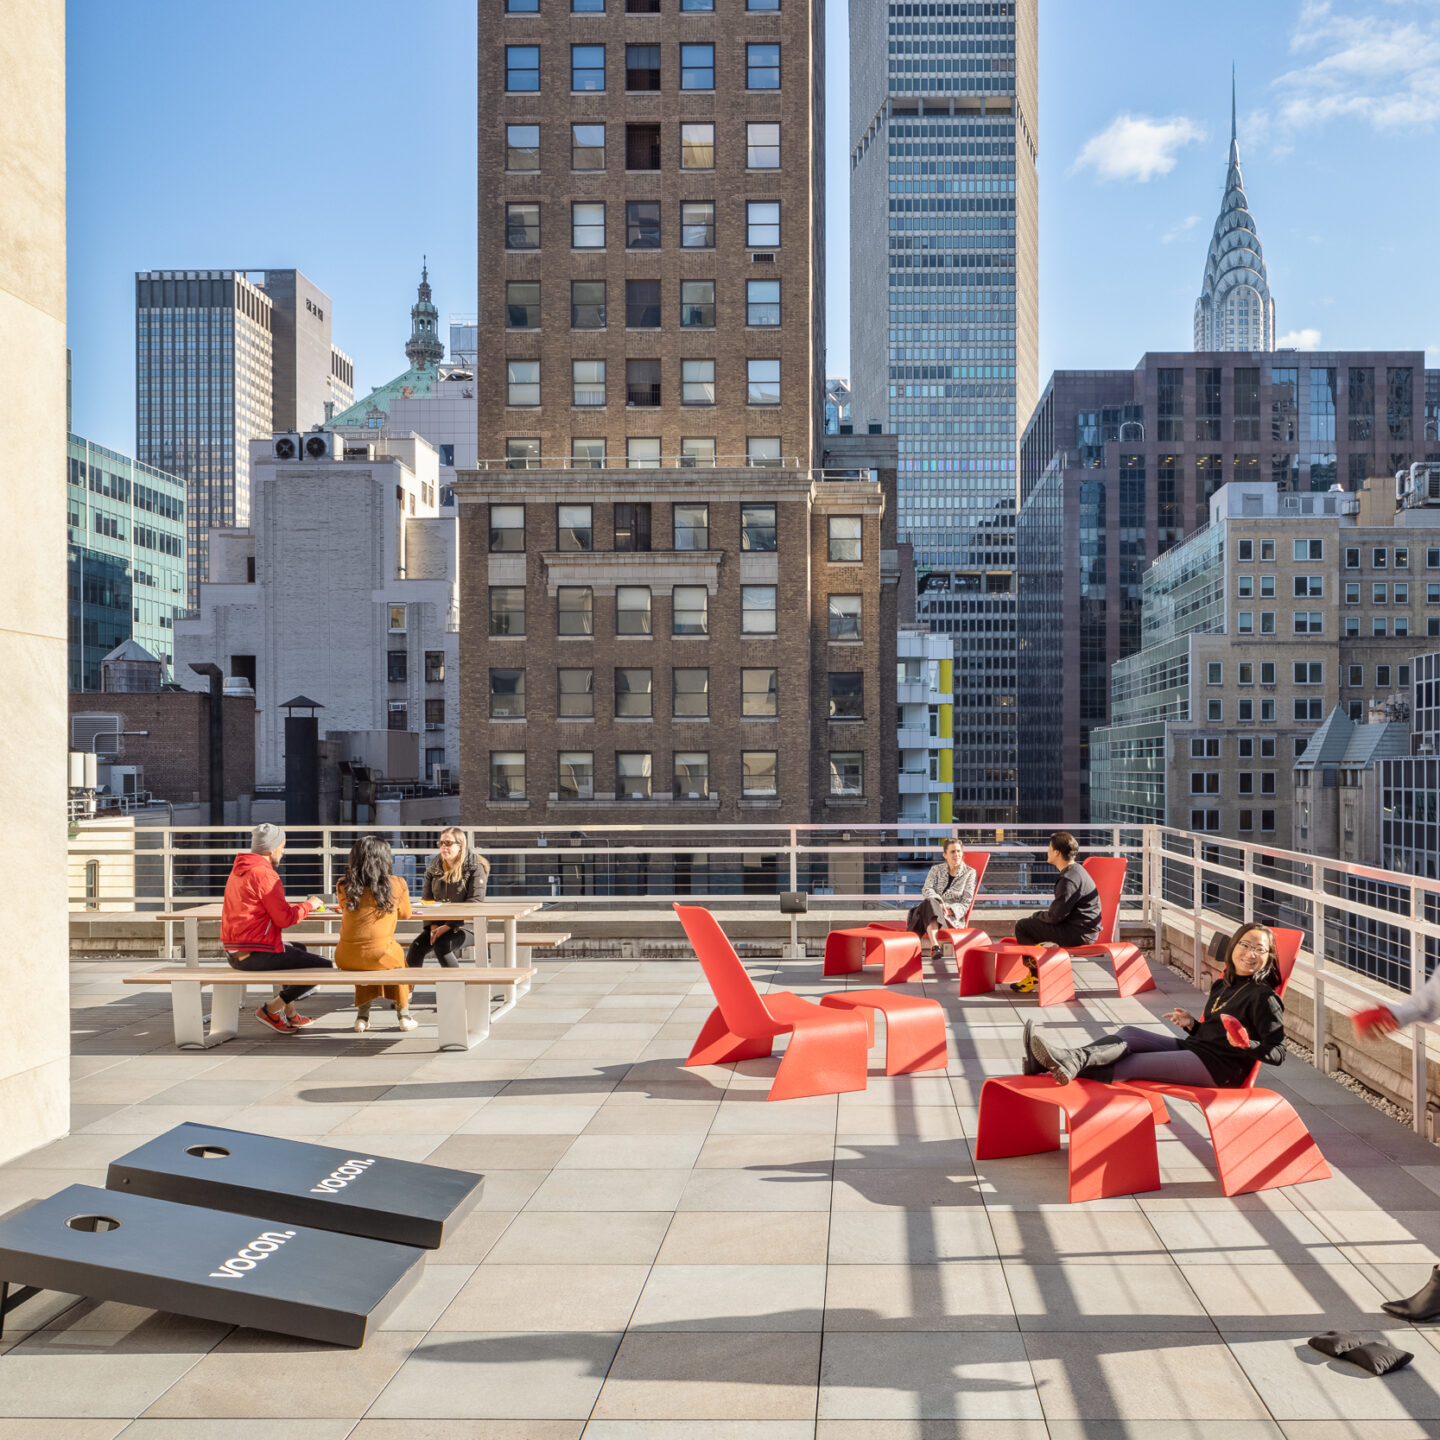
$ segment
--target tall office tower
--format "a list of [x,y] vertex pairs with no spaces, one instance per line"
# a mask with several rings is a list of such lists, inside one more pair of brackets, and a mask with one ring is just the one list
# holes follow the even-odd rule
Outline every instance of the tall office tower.
[[1088,786],[1090,733],[1113,717],[1112,666],[1149,641],[1142,624],[1142,580],[1147,566],[1209,520],[1209,498],[1228,480],[1265,480],[1286,491],[1358,490],[1368,477],[1393,474],[1416,459],[1424,422],[1424,355],[1419,352],[1293,352],[1263,357],[1229,352],[1149,352],[1132,371],[1055,371],[1024,433],[1021,449],[1021,506],[1017,534],[1018,566],[1020,821],[1037,823],[1093,819]]
[[1240,166],[1236,122],[1234,82],[1232,75],[1232,124],[1225,191],[1209,245],[1201,293],[1194,311],[1194,350],[1199,351],[1273,351],[1275,347],[1275,306],[1269,290],[1262,248],[1244,189]]
[[198,584],[208,573],[208,530],[215,528],[249,524],[249,440],[269,436],[275,429],[302,430],[320,424],[353,399],[353,365],[330,341],[330,300],[299,271],[181,270],[138,272],[136,278],[137,459],[186,480],[188,489],[187,601],[192,608],[198,601]]
[[956,820],[970,823],[1014,820],[1016,800],[1016,625],[1015,616],[1016,422],[1034,409],[1038,363],[1038,51],[1036,0],[971,0],[967,3],[894,3],[890,0],[853,0],[851,11],[852,410],[857,430],[879,420],[900,437],[900,535],[914,544],[918,581],[916,618],[955,636]]

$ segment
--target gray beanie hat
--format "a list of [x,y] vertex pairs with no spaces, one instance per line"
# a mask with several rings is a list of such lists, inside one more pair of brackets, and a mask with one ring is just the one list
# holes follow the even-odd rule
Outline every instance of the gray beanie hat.
[[269,823],[263,823],[253,828],[251,851],[257,854],[270,854],[285,844],[285,831],[279,826]]

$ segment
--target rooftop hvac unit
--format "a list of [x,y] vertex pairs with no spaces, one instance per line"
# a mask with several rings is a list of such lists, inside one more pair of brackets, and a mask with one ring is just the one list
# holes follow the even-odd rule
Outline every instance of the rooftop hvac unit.
[[291,461],[300,458],[302,437],[296,433],[276,433],[272,439],[272,458],[281,461]]
[[343,441],[332,432],[324,431],[313,431],[303,436],[303,458],[307,461],[328,461],[343,458]]
[[102,712],[83,712],[71,716],[71,748],[77,751],[114,755],[123,754],[123,742],[121,734],[125,727],[123,719],[118,713]]

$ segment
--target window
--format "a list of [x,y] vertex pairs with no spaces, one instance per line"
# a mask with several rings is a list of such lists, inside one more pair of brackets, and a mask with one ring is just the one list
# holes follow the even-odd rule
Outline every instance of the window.
[[833,563],[859,562],[862,558],[862,516],[829,516],[828,521],[828,560]]
[[780,437],[753,437],[747,437],[746,448],[746,464],[752,467],[772,467],[781,465],[781,444]]
[[627,124],[625,128],[626,146],[626,170],[631,171],[658,171],[661,167],[661,140],[659,123],[653,122]]
[[773,751],[742,751],[742,796],[746,798],[771,798],[777,796],[777,753]]
[[528,172],[539,171],[540,165],[539,142],[540,126],[527,124],[512,124],[506,126],[507,147],[506,152],[506,170],[512,172]]
[[590,504],[562,504],[557,507],[557,551],[593,551],[593,510]]
[[1386,552],[1384,545],[1375,545],[1370,552],[1370,569],[1375,570],[1383,570],[1385,566]]
[[1360,556],[1361,552],[1359,547],[1347,547],[1344,552],[1345,564],[1345,569],[1356,569],[1360,568]]
[[526,469],[539,468],[541,461],[540,439],[532,437],[511,437],[506,439],[506,469]]
[[1260,718],[1261,722],[1274,722],[1276,717],[1276,703],[1274,699],[1262,699]]
[[1388,603],[1388,583],[1372,583],[1372,604],[1379,605],[1384,605]]
[[606,374],[606,362],[602,360],[574,360],[572,364],[572,405],[579,407],[589,407],[604,406],[606,402],[605,382]]
[[1261,622],[1260,631],[1262,635],[1268,634],[1272,635],[1276,633],[1276,612],[1260,612],[1260,618]]
[[680,0],[680,11],[685,12],[711,12],[714,8],[714,0]]
[[1220,772],[1216,770],[1191,770],[1190,775],[1190,794],[1195,795],[1218,795],[1220,791]]
[[1391,684],[1391,666],[1387,665],[1376,665],[1376,682],[1377,688],[1390,688]]
[[1440,547],[1428,547],[1426,551],[1426,569],[1440,569]]
[[575,329],[606,328],[606,281],[571,281],[571,327]]
[[1253,685],[1253,662],[1240,662],[1237,666],[1237,685]]
[[651,507],[649,503],[617,503],[614,508],[614,549],[618,551],[647,552],[651,550]]
[[656,200],[626,201],[626,245],[628,249],[658,249],[661,243],[660,214],[660,201]]
[[742,718],[751,719],[772,719],[778,716],[778,670],[771,668],[744,668],[741,673]]
[[710,468],[715,467],[715,441],[713,437],[682,437],[680,463],[683,468],[694,468],[702,466]]
[[507,364],[507,404],[511,406],[536,406],[540,405],[539,360],[509,360]]
[[526,714],[525,691],[525,669],[490,669],[489,677],[490,719],[523,719]]
[[539,0],[506,0],[505,9],[506,13],[537,13],[539,9]]
[[1239,811],[1239,823],[1238,827],[1241,832],[1253,832],[1253,810],[1249,809],[1243,809]]
[[673,549],[680,551],[709,550],[708,504],[678,503],[673,506]]
[[780,322],[780,282],[776,280],[747,281],[747,325],[754,327],[778,326]]
[[1293,719],[1298,722],[1319,722],[1323,717],[1323,700],[1317,699],[1294,698],[1293,703]]
[[713,201],[686,202],[681,204],[681,248],[715,248],[715,207]]
[[765,586],[743,585],[741,589],[742,607],[741,633],[748,635],[768,635],[776,633],[776,586]]
[[780,360],[753,360],[747,360],[747,403],[751,405],[778,405],[780,401]]
[[1265,685],[1274,685],[1276,681],[1276,667],[1275,662],[1262,662],[1260,668],[1260,684]]
[[680,48],[681,90],[715,90],[714,60],[714,44],[682,44]]
[[1276,577],[1272,575],[1261,575],[1260,580],[1260,598],[1276,598]]
[[836,721],[863,720],[864,716],[863,693],[863,672],[831,672],[828,677],[829,687],[829,720]]
[[1293,634],[1319,634],[1323,632],[1323,612],[1310,612],[1296,611],[1293,618]]
[[557,635],[593,637],[593,592],[590,586],[562,586],[557,588]]
[[573,248],[605,248],[605,204],[601,202],[576,202],[571,205],[572,237],[571,243]]
[[1409,585],[1405,582],[1393,582],[1393,600],[1396,605],[1409,605]]
[[617,800],[648,800],[651,796],[652,771],[651,766],[652,756],[648,753],[616,753],[616,786]]
[[1260,558],[1262,562],[1273,562],[1276,557],[1276,547],[1274,539],[1261,539],[1260,544]]
[[780,0],[746,0],[746,10],[751,11],[780,11]]
[[683,360],[682,365],[682,405],[715,405],[715,362],[711,360]]
[[443,651],[426,650],[425,655],[425,680],[426,684],[441,683],[445,680],[445,655]]
[[661,5],[660,0],[626,0],[626,13],[652,13],[657,14],[661,12]]
[[833,641],[861,640],[862,636],[861,611],[861,595],[833,595],[828,596],[829,639]]
[[673,798],[683,800],[700,800],[709,798],[709,755],[705,752],[675,752],[673,756]]
[[508,637],[525,636],[525,589],[520,586],[490,586],[489,591],[489,634],[493,637]]
[[[661,362],[657,360],[626,360],[626,402],[628,407],[658,407],[661,403]],[[656,459],[658,464],[658,442]]]
[[1297,574],[1292,577],[1293,587],[1293,594],[1295,598],[1320,598],[1323,594],[1323,576]]
[[682,280],[681,285],[681,309],[680,322],[683,327],[696,327],[713,328],[715,324],[715,282],[711,280]]
[[594,775],[593,752],[572,752],[557,752],[557,799],[564,801],[592,800],[594,796]]
[[532,250],[540,248],[540,205],[534,202],[512,202],[505,205],[506,229],[506,250]]
[[1237,562],[1251,562],[1253,558],[1253,540],[1244,539],[1237,541]]
[[749,43],[747,47],[747,90],[778,90],[780,86],[780,45],[773,43]]
[[1344,598],[1346,604],[1356,604],[1360,603],[1360,582],[1346,582],[1344,588]]
[[1408,617],[1402,616],[1395,616],[1393,623],[1393,634],[1398,637],[1404,636],[1408,636],[1409,632],[1408,628],[1409,624]]
[[538,329],[541,323],[540,302],[540,282],[512,281],[506,283],[506,326],[511,329]]
[[1190,752],[1191,758],[1218,758],[1220,754],[1220,741],[1218,737],[1193,737],[1190,741]]
[[830,782],[829,793],[832,798],[859,798],[863,796],[863,756],[861,752],[831,752],[829,757],[830,767]]
[[405,683],[408,678],[408,658],[406,650],[387,651],[387,676],[389,683]]
[[579,719],[592,718],[594,713],[594,695],[593,670],[589,668],[562,668],[557,670],[557,717],[561,719]]
[[741,508],[741,552],[774,552],[776,548],[776,508],[774,504],[744,504]]
[[1277,752],[1276,748],[1277,742],[1274,737],[1262,737],[1260,743],[1260,753],[1262,758],[1275,758]]
[[606,440],[602,437],[571,437],[571,466],[575,469],[606,469]]
[[1261,821],[1261,827],[1262,832],[1274,832],[1276,827],[1275,824],[1275,810],[1271,809],[1264,809],[1260,811]]
[[675,718],[695,719],[708,717],[708,668],[677,668],[672,671],[672,712]]
[[752,169],[775,169],[780,167],[780,125],[776,123],[748,123],[746,127],[747,139],[747,168]]
[[1324,666],[1322,661],[1295,661],[1293,665],[1293,682],[1298,685],[1314,685],[1323,684],[1323,676]]
[[1440,605],[1440,582],[1427,582],[1426,587],[1426,603],[1430,605]]
[[748,201],[747,206],[747,246],[751,248],[774,248],[780,246],[780,201]]
[[1235,634],[1240,635],[1253,635],[1255,631],[1255,612],[1251,610],[1240,610],[1235,617]]
[[641,469],[660,468],[660,439],[656,437],[629,437],[626,441],[626,460],[628,468]]
[[572,13],[603,13],[605,6],[605,0],[571,0],[570,7]]
[[661,280],[626,280],[626,327],[634,329],[658,329],[661,325]]
[[491,505],[489,521],[489,548],[492,553],[521,552],[525,549],[525,532],[524,507],[520,505]]
[[1349,664],[1347,668],[1347,688],[1363,688],[1363,666],[1358,664]]
[[1247,698],[1242,698],[1237,701],[1237,718],[1240,723],[1248,723],[1253,721],[1254,715],[1254,701]]
[[1396,684],[1401,688],[1409,689],[1411,682],[1411,666],[1408,664],[1402,664],[1397,667],[1397,675]]
[[1254,592],[1253,577],[1248,575],[1237,576],[1237,597],[1246,599],[1253,598]]
[[681,123],[681,169],[708,170],[714,168],[714,123]]
[[1323,560],[1323,552],[1324,544],[1323,539],[1298,539],[1293,541],[1293,557],[1294,561]]
[[534,92],[539,90],[539,46],[506,46],[506,92]]
[[1382,616],[1374,616],[1372,619],[1372,637],[1378,637],[1385,636],[1388,632],[1388,622],[1386,618]]
[[645,586],[619,586],[616,590],[616,635],[622,635],[650,637],[652,633],[652,604],[650,588]]
[[672,633],[676,636],[708,636],[708,592],[705,586],[675,586],[672,593],[673,618],[672,623]]
[[1223,683],[1223,662],[1207,662],[1207,685],[1218,685]]
[[661,56],[659,45],[626,45],[626,91],[657,91],[661,88],[660,77]]
[[1407,546],[1398,546],[1394,548],[1393,557],[1394,569],[1409,569],[1409,551]]
[[571,45],[571,87],[574,92],[601,91],[605,90],[605,47],[601,45]]
[[1216,699],[1207,700],[1207,721],[1220,723],[1223,719],[1223,701]]
[[605,167],[605,128],[603,124],[587,123],[574,123],[571,127],[571,169],[577,171],[603,171]]
[[615,691],[615,713],[617,717],[650,719],[653,714],[653,672],[647,668],[617,668],[614,673]]
[[491,751],[490,756],[490,798],[494,801],[523,801],[526,797],[526,752],[513,752]]

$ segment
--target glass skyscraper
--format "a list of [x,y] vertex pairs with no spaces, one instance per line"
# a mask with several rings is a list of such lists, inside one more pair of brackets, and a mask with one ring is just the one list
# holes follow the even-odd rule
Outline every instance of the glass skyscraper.
[[899,537],[915,545],[918,619],[955,638],[955,820],[965,823],[1014,821],[1016,811],[1016,663],[1015,532],[1017,492],[1017,416],[1029,417],[1037,397],[1037,0],[973,0],[969,3],[894,3],[890,0],[853,0],[851,11],[852,414],[857,430],[879,421],[899,436]]

